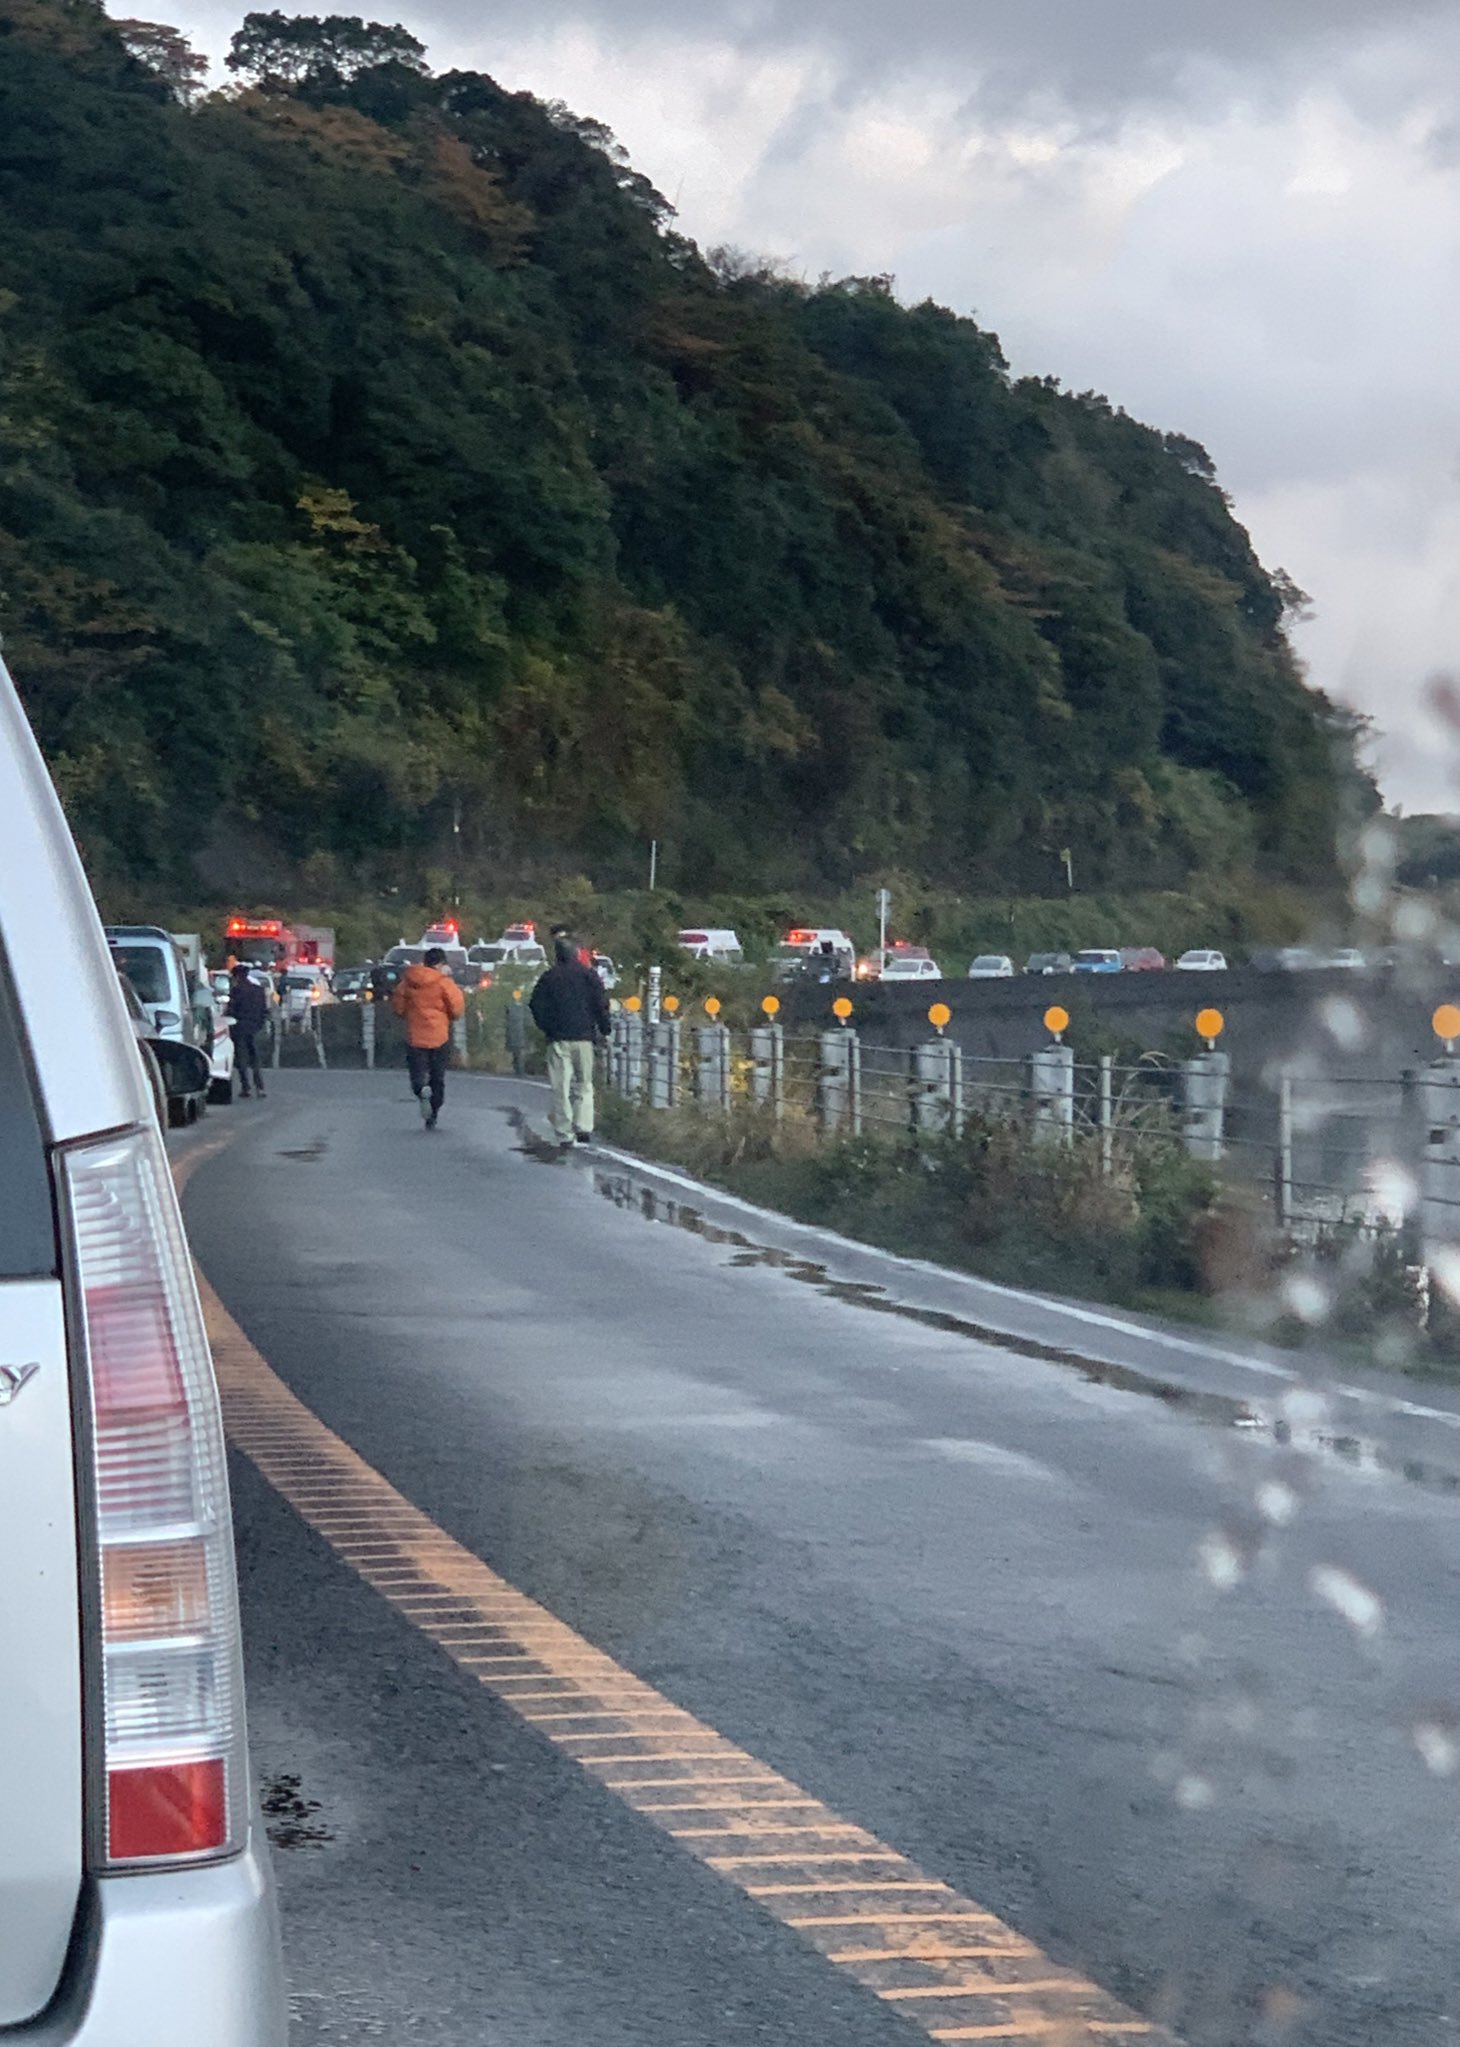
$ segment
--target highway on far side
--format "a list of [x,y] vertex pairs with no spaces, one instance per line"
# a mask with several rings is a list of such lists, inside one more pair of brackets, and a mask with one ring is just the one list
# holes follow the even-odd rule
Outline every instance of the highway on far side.
[[453,1074],[441,1130],[423,1132],[400,1073],[288,1073],[173,1144],[230,1421],[254,1752],[279,1870],[297,2040],[457,2047],[682,2047],[1001,2039],[1434,2047],[1460,2018],[1452,1955],[1460,1928],[1460,1417],[1438,1392],[1395,1404],[1364,1381],[1325,1401],[1281,1361],[1099,1315],[1080,1320],[990,1290],[979,1314],[953,1312],[960,1283],[761,1221],[586,1148],[558,1157],[540,1142],[545,1096],[531,1085]]

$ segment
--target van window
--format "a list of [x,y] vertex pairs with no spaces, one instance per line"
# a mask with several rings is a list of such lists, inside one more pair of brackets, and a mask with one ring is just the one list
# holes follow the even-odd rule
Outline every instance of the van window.
[[45,1151],[14,1003],[4,962],[0,959],[0,1278],[16,1278],[51,1274],[57,1269],[56,1246]]
[[113,943],[111,950],[119,970],[126,975],[142,1002],[154,1005],[171,1004],[173,997],[164,952],[160,946],[137,943]]

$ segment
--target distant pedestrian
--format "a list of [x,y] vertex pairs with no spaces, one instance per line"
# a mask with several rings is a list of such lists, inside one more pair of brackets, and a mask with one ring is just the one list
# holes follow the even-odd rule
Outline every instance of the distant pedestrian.
[[444,1099],[446,1066],[449,1058],[451,1025],[465,1013],[465,994],[445,970],[447,956],[440,947],[427,949],[422,961],[409,966],[390,997],[393,1011],[405,1020],[410,1083],[427,1129],[435,1129]]
[[235,1068],[243,1098],[248,1099],[252,1091],[263,1098],[265,1091],[257,1046],[258,1035],[267,1027],[271,1000],[266,989],[243,962],[236,962],[231,971],[228,1010],[233,1022]]
[[555,939],[556,963],[537,982],[530,1000],[531,1015],[548,1041],[547,1065],[553,1093],[551,1119],[554,1135],[563,1146],[591,1141],[595,1121],[594,1061],[597,1042],[607,1039],[612,1025],[608,996],[598,975],[581,961],[577,944],[566,932]]
[[525,1070],[526,1036],[526,1009],[521,988],[514,988],[511,993],[505,1012],[504,1024],[506,1049],[510,1057],[514,1075],[521,1077]]

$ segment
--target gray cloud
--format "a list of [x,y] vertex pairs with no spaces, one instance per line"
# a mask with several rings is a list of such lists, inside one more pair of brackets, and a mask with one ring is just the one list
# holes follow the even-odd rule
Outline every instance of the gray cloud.
[[[1201,94],[1240,73],[1245,94],[1258,96],[1295,62],[1326,63],[1357,39],[1447,19],[1454,13],[1450,0],[898,0],[747,0],[720,9],[687,11],[679,0],[573,0],[559,15],[592,24],[611,35],[725,42],[750,53],[812,47],[831,58],[849,92],[897,73],[934,71],[984,110],[1056,102],[1096,123],[1138,105]],[[486,25],[472,6],[439,0],[429,13],[454,43],[470,38],[488,55],[495,37],[541,33],[546,25],[542,0],[495,0]],[[1385,81],[1375,77],[1371,89],[1382,100]]]

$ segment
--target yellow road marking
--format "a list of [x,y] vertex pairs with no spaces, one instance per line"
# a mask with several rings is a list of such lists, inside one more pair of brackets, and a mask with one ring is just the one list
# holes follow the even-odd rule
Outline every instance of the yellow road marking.
[[[1017,2039],[1058,2035],[1062,2047],[1121,2037],[1152,2044],[1171,2040],[1094,1984],[1074,1974],[1056,1973],[1047,1956],[1003,1922],[722,1737],[623,1668],[445,1534],[298,1400],[253,1347],[200,1272],[199,1289],[215,1359],[229,1436],[271,1485],[359,1576],[496,1698],[576,1765],[775,1919],[803,1934],[828,1960],[936,2040]],[[660,1802],[645,1793],[730,1786],[778,1792],[777,1803],[815,1818],[769,1833],[865,1837],[869,1848],[720,1856],[710,1846],[758,1828],[675,1829],[667,1814],[723,1806]],[[544,1725],[568,1716],[523,1712],[534,1696],[506,1688],[523,1679],[566,1686],[546,1697],[574,1701],[584,1717],[624,1721],[673,1719],[683,1734],[658,1725],[597,1736]],[[977,1996],[1001,1999],[1009,2016],[1000,2024],[938,2026],[915,2007]],[[978,1946],[939,1948],[939,1937],[914,1928],[977,1928]],[[821,1867],[888,1865],[879,1877],[811,1879]],[[807,1913],[796,1903],[863,1895],[865,1909]],[[915,1972],[953,1961],[961,1966],[957,1985],[930,1985]],[[180,1186],[227,1138],[196,1148],[176,1169]],[[840,1946],[839,1928],[873,1928],[881,1937],[863,1949]],[[674,1765],[681,1775],[638,1777],[620,1773],[644,1765]],[[967,1964],[984,1959],[1009,1975],[971,1977]],[[780,1868],[797,1881],[755,1883],[751,1873]],[[627,1709],[609,1689],[625,1686],[645,1705]],[[735,1800],[728,1810],[753,1810],[770,1801]],[[615,1743],[614,1753],[591,1753],[585,1743]],[[915,1980],[888,1981],[889,1969]]]

